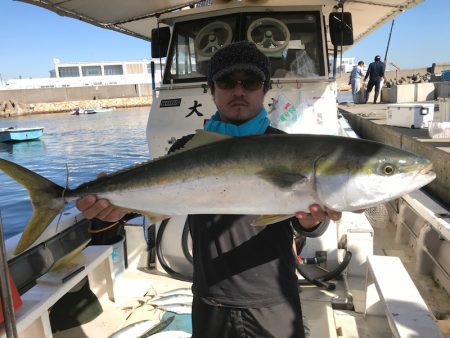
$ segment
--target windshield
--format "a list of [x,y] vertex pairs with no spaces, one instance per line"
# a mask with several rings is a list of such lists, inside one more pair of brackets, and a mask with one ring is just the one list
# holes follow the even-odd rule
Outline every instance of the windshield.
[[206,81],[207,65],[210,58],[217,50],[235,41],[247,40],[255,42],[259,47],[271,60],[272,78],[305,77],[312,77],[325,76],[324,50],[323,45],[319,12],[241,13],[217,17],[213,20],[209,18],[175,23],[173,36],[164,77],[164,84]]

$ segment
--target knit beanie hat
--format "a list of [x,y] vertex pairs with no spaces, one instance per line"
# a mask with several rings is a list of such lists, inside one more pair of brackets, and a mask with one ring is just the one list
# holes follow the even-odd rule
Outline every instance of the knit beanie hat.
[[222,77],[235,71],[246,71],[251,72],[258,76],[263,81],[268,84],[270,80],[270,63],[266,55],[259,50],[255,44],[247,41],[240,41],[228,45],[217,51],[212,57],[209,62],[207,80],[210,85],[215,81]]

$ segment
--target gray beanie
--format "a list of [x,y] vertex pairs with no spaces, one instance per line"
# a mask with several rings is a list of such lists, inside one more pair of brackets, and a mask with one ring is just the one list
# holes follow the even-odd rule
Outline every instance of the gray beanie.
[[209,62],[207,80],[210,85],[219,78],[235,71],[246,71],[251,72],[258,76],[261,80],[266,82],[266,87],[270,80],[270,63],[266,55],[259,50],[255,44],[247,41],[242,41],[230,44],[217,51],[212,57]]

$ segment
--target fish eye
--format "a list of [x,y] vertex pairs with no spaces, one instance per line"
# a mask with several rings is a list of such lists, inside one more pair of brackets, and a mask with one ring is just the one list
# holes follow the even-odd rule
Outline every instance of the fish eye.
[[394,166],[391,164],[384,164],[382,167],[382,171],[384,175],[390,176],[390,175],[394,174],[395,170]]

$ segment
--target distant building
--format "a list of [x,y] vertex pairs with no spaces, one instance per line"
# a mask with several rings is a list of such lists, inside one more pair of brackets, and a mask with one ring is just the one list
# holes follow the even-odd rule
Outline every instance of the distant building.
[[135,61],[110,61],[88,62],[62,62],[57,58],[53,59],[54,69],[50,71],[50,78],[42,78],[16,79],[4,80],[0,84],[0,89],[24,89],[47,88],[75,87],[94,86],[102,86],[132,84],[152,84],[151,71],[151,62],[154,62],[155,67],[155,83],[157,87],[161,81],[161,67],[159,59]]
[[[350,57],[352,58],[337,58],[336,68],[336,72],[339,73],[347,73],[352,71],[353,67],[357,65],[357,64],[354,57]],[[330,70],[333,70],[333,58],[330,58],[329,64],[330,68]]]

